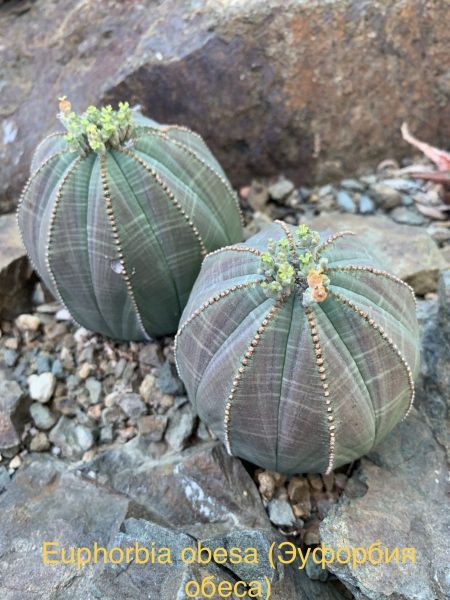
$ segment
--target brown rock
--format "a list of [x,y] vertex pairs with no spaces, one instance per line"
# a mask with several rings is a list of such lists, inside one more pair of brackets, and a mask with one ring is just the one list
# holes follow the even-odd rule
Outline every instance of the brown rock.
[[159,415],[146,415],[140,417],[138,421],[138,429],[139,435],[144,436],[150,441],[157,442],[161,441],[164,434],[165,428],[166,430],[168,420],[167,417]]
[[142,381],[139,388],[139,392],[141,396],[146,403],[150,403],[151,401],[152,395],[155,390],[155,378],[152,374],[147,374]]
[[309,502],[300,502],[300,503],[292,505],[292,507],[294,514],[297,518],[305,519],[309,517],[311,513],[311,503]]
[[314,512],[316,512],[320,520],[324,518],[330,509],[336,502],[335,498],[329,494],[325,492],[314,490],[312,494],[312,504]]
[[385,209],[391,209],[397,207],[401,204],[402,200],[402,195],[399,191],[388,185],[384,184],[381,182],[372,186],[372,191],[377,201],[377,204]]
[[303,501],[307,498],[309,499],[309,488],[308,481],[304,477],[298,476],[293,476],[289,482],[287,489],[289,498],[293,504]]
[[[227,2],[207,0],[188,5],[180,0],[147,4],[138,2],[63,0],[56,2],[29,3],[25,11],[4,10],[0,24],[0,69],[4,83],[0,103],[1,128],[0,133],[0,194],[3,210],[13,205],[26,178],[32,150],[45,133],[54,128],[57,97],[67,93],[76,109],[84,109],[86,104],[125,98],[142,105],[144,111],[160,122],[176,122],[190,126],[202,133],[236,184],[248,181],[252,173],[274,174],[281,171],[298,181],[354,172],[361,164],[374,163],[382,156],[402,157],[407,149],[399,133],[399,125],[406,115],[414,115],[414,133],[429,142],[444,146],[450,136],[450,105],[445,100],[447,78],[442,61],[448,50],[447,7],[445,2],[428,3],[423,11],[423,0],[378,0],[356,4],[350,0],[284,2],[280,0]],[[416,68],[423,63],[423,49],[427,48],[427,69]]]
[[76,402],[74,398],[63,395],[55,395],[53,402],[54,410],[66,416],[74,416],[77,410],[77,406]]
[[315,490],[322,491],[323,487],[323,482],[321,477],[317,474],[309,474],[308,473],[307,478],[312,489]]
[[263,471],[258,473],[257,477],[259,485],[259,490],[262,496],[268,500],[272,499],[274,495],[275,489],[275,480],[272,473],[269,471]]
[[254,211],[260,211],[264,209],[269,199],[269,195],[267,187],[261,183],[253,181],[249,191],[248,197],[248,201],[250,205]]
[[344,473],[336,473],[335,476],[335,480],[336,488],[341,491],[345,489],[347,482],[348,478],[347,477]]
[[92,365],[88,363],[84,363],[79,367],[78,371],[78,375],[82,380],[87,379],[91,373],[93,369],[93,365]]
[[311,508],[310,487],[306,478],[298,476],[291,478],[287,489],[290,500],[293,505],[293,510],[296,517],[299,517],[304,519],[310,516],[311,512]]
[[37,316],[30,314],[20,314],[15,321],[15,323],[19,330],[23,332],[29,331],[36,332],[39,328],[40,324],[40,320]]
[[[24,249],[14,215],[2,215],[0,219],[0,318],[12,318],[31,309],[31,296],[35,278]],[[0,192],[0,213],[2,204]],[[0,181],[2,176],[0,168]]]
[[322,479],[325,486],[325,488],[327,492],[331,492],[333,488],[334,484],[334,473],[332,472],[326,475],[322,475]]
[[319,521],[311,521],[305,526],[303,541],[308,546],[315,545],[320,543],[320,539],[319,526],[320,525]]
[[34,452],[42,452],[48,450],[50,447],[50,443],[47,436],[44,432],[38,432],[32,439],[30,443],[30,450]]

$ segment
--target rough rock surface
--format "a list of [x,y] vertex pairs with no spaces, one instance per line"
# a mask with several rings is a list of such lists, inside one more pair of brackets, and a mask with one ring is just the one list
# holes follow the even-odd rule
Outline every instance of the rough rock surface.
[[[187,581],[213,575],[216,581],[261,580],[268,577],[272,587],[272,596],[280,600],[342,599],[340,593],[332,586],[310,580],[305,574],[297,569],[280,565],[273,571],[267,559],[270,544],[278,538],[268,520],[253,484],[239,461],[222,457],[223,451],[209,444],[197,449],[198,458],[182,457],[178,462],[180,474],[177,485],[185,490],[185,500],[179,508],[159,500],[159,514],[155,521],[151,514],[151,501],[146,496],[152,485],[149,474],[155,477],[157,489],[164,484],[164,469],[168,469],[167,494],[173,483],[170,472],[171,466],[160,465],[159,469],[130,443],[123,447],[123,457],[116,454],[96,463],[98,470],[85,473],[68,469],[64,462],[45,456],[31,455],[19,473],[0,495],[0,593],[5,600],[31,600],[38,597],[54,600],[82,600],[98,598],[113,600],[117,598],[159,598],[166,600],[185,597],[184,586]],[[101,553],[98,564],[76,570],[76,564],[44,566],[42,559],[42,540],[57,542],[60,546],[52,546],[59,552],[52,559],[60,557],[61,547],[75,546],[93,548],[94,542],[107,548],[134,546],[135,542],[150,549],[165,546],[170,548],[174,564],[104,564]],[[239,564],[186,565],[178,558],[183,547],[196,547],[198,539],[208,548],[226,547],[256,548],[260,558],[257,565]],[[118,464],[117,482],[100,478],[99,470],[108,477],[109,460]],[[242,493],[232,498],[230,487],[234,484],[241,484]],[[222,493],[229,476],[229,493]],[[209,529],[201,525],[209,519]],[[199,534],[194,535],[195,523]]]
[[394,563],[375,565],[368,562],[356,566],[334,562],[329,567],[348,587],[358,600],[386,600],[394,597],[398,600],[443,600],[450,596],[450,581],[448,577],[448,565],[450,561],[448,534],[450,523],[446,493],[447,461],[445,442],[445,425],[448,413],[448,366],[450,362],[450,347],[448,343],[450,278],[448,270],[441,276],[438,307],[436,300],[419,303],[419,315],[422,326],[423,343],[421,377],[418,386],[417,409],[403,422],[370,454],[361,460],[360,467],[350,480],[340,502],[332,508],[320,526],[322,543],[333,548],[348,547],[368,547],[379,539],[383,548],[387,546],[391,549],[407,547],[415,547],[416,562]]
[[147,454],[145,441],[137,437],[123,446],[108,451],[99,455],[83,467],[83,471],[95,477],[99,484],[107,486],[119,493],[125,493],[157,522],[170,526],[179,526],[192,535],[205,535],[225,531],[231,527],[266,527],[268,520],[257,490],[240,461],[229,457],[223,447],[215,443],[209,443],[190,448],[180,454],[167,455],[158,460],[151,459]]
[[55,126],[56,97],[67,93],[77,110],[86,108],[86,104],[127,98],[159,121],[188,125],[203,134],[236,184],[255,173],[273,174],[282,171],[298,181],[317,178],[327,179],[387,155],[403,155],[405,146],[398,131],[402,121],[409,118],[417,134],[436,144],[446,144],[450,135],[449,72],[446,63],[449,41],[446,1],[405,0],[362,2],[358,0],[265,0],[203,0],[187,4],[180,0],[133,2],[81,0],[60,0],[53,2],[7,2],[0,7],[0,70],[2,74],[0,102],[0,195],[3,211],[12,206],[26,177],[32,151],[40,139]]
[[0,541],[0,592],[3,599],[8,600],[42,598],[71,598],[70,587],[79,574],[76,565],[44,565],[42,559],[42,545],[44,541],[58,541],[63,547],[78,546],[92,546],[94,542],[106,546],[126,516],[128,505],[127,499],[87,483],[73,473],[67,472],[62,462],[43,456],[34,458],[29,466],[20,471],[4,493],[0,495],[0,511],[2,515]]
[[396,224],[386,216],[364,216],[335,213],[323,213],[318,218],[308,219],[308,225],[320,231],[335,231],[350,230],[357,234],[363,235],[368,247],[372,247],[382,259],[388,270],[410,284],[419,296],[436,290],[440,270],[445,269],[446,262],[436,244],[428,233],[416,227]]
[[379,539],[383,548],[401,548],[408,547],[415,547],[416,562],[377,564],[366,563],[353,567],[352,563],[344,565],[334,562],[328,568],[349,587],[357,599],[383,600],[394,597],[399,600],[444,600],[450,592],[449,581],[445,579],[448,562],[448,534],[449,518],[446,502],[446,463],[444,450],[436,440],[432,431],[420,415],[415,412],[404,422],[368,457],[361,460],[361,465],[347,489],[358,488],[354,498],[349,492],[345,493],[344,500],[332,509],[321,525],[321,538],[324,545],[337,549],[343,547],[368,547]]
[[22,391],[17,383],[13,381],[5,380],[0,378],[0,451],[4,451],[16,447],[20,442],[20,434],[23,427],[23,418],[24,408],[22,400],[23,396]]
[[422,349],[421,372],[417,385],[418,391],[416,404],[422,414],[433,429],[435,436],[443,446],[448,445],[448,426],[450,394],[450,269],[443,272],[440,278],[438,292],[438,300],[429,300],[418,304],[418,317],[421,327]]
[[[30,300],[35,279],[31,268],[26,257],[26,253],[22,243],[14,215],[2,215],[0,221],[0,318],[12,318],[19,314],[27,311],[31,304]],[[0,193],[0,213],[1,211],[1,191]],[[1,172],[3,173],[3,166]]]

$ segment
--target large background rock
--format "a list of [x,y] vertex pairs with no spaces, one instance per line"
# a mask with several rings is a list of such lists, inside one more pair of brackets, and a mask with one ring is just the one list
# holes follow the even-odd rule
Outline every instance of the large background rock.
[[25,312],[31,307],[31,297],[35,280],[32,269],[26,256],[25,249],[21,241],[15,215],[2,215],[0,219],[0,319],[14,317],[21,313]]
[[414,226],[397,224],[385,216],[364,216],[332,212],[322,214],[315,218],[308,220],[308,225],[317,230],[335,232],[349,230],[356,234],[368,247],[373,252],[382,260],[386,270],[401,278],[414,288],[416,294],[421,295],[436,291],[440,269],[445,269],[447,264],[445,258],[436,244],[427,232]]
[[448,6],[446,0],[398,0],[392,1],[337,0],[326,2],[318,0],[203,0],[192,2],[177,0],[132,2],[81,0],[57,0],[53,2],[6,2],[0,6],[0,164],[0,206],[5,210],[14,204],[27,173],[32,149],[46,132],[54,128],[57,97],[67,93],[78,111],[93,103],[123,99],[142,104],[144,111],[158,120],[189,125],[203,134],[236,184],[248,179],[250,174],[284,172],[298,181],[327,178],[343,171],[347,173],[390,153],[400,157],[406,150],[399,133],[400,123],[407,118],[416,133],[436,144],[446,145],[450,136],[450,92]]

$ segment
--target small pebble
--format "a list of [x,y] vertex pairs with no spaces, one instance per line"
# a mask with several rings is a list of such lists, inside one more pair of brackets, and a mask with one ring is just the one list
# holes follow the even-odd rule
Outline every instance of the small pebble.
[[393,209],[390,213],[390,217],[397,223],[410,225],[417,226],[422,225],[427,221],[421,214],[416,211],[403,206]]
[[17,455],[10,461],[9,466],[9,468],[13,470],[19,469],[18,468],[21,466],[22,462],[22,457],[21,459],[20,455]]
[[258,474],[257,477],[259,485],[259,490],[262,496],[268,500],[270,500],[273,498],[275,490],[275,480],[272,473],[268,471],[263,471]]
[[344,473],[336,473],[335,476],[335,482],[336,488],[342,491],[345,489],[347,482],[348,478],[347,477]]
[[47,372],[39,375],[32,375],[28,378],[29,390],[31,398],[42,403],[48,402],[52,397],[55,389],[56,379],[53,373]]
[[284,526],[292,526],[295,522],[295,516],[289,503],[285,500],[275,499],[271,499],[267,506],[270,521],[275,525],[283,527]]
[[78,372],[78,376],[83,380],[87,379],[91,373],[92,371],[92,365],[86,362],[85,362],[79,367]]
[[356,205],[353,199],[346,191],[340,190],[337,194],[337,204],[343,211],[351,213],[356,213]]
[[179,452],[185,448],[189,439],[193,432],[195,424],[195,416],[192,411],[190,404],[186,404],[182,407],[177,409],[174,407],[171,411],[169,422],[165,436],[166,440],[174,451]]
[[119,423],[124,422],[126,418],[126,416],[120,407],[116,405],[104,408],[101,414],[101,420],[103,425],[106,426]]
[[64,370],[61,361],[57,358],[53,363],[51,371],[54,374],[57,379],[59,379],[63,378],[64,374]]
[[313,560],[313,555],[309,553],[306,563],[305,567],[305,571],[308,577],[313,580],[317,581],[321,581],[323,582],[327,581],[329,574],[326,568],[323,568],[321,563]]
[[306,525],[304,534],[303,539],[304,543],[308,546],[320,544],[319,522],[317,521],[312,521]]
[[55,415],[51,412],[47,406],[42,404],[38,402],[34,402],[30,407],[30,414],[34,422],[39,429],[46,430],[50,429],[55,423],[57,419]]
[[340,182],[341,187],[347,190],[358,192],[360,192],[364,191],[365,187],[365,186],[362,182],[355,179],[345,179]]
[[294,184],[290,181],[286,179],[280,179],[279,181],[273,184],[268,188],[268,192],[271,198],[276,201],[281,201],[285,199],[295,188]]
[[32,439],[30,443],[30,450],[34,452],[42,452],[47,451],[50,447],[50,443],[47,436],[44,432],[38,432]]
[[19,345],[17,338],[13,337],[9,338],[5,341],[5,347],[11,350],[17,350]]
[[0,466],[0,494],[6,489],[9,484],[11,480],[9,474],[7,470],[4,466]]
[[331,184],[327,184],[327,185],[320,187],[318,191],[318,196],[321,197],[332,195],[334,192],[333,186]]
[[122,396],[118,401],[119,406],[132,423],[136,423],[141,416],[147,412],[147,407],[139,395],[135,393],[127,393]]
[[402,201],[402,194],[397,190],[390,186],[380,182],[373,185],[371,189],[378,203],[382,208],[386,209],[390,209],[400,205]]
[[375,212],[375,210],[376,206],[374,202],[368,195],[364,194],[363,193],[360,197],[359,204],[359,212],[362,214],[371,214]]
[[151,399],[155,386],[155,378],[152,374],[147,374],[142,381],[138,391],[146,403],[150,404]]
[[289,482],[287,490],[290,501],[294,504],[307,500],[309,501],[310,492],[309,487],[308,481],[304,477],[298,476],[293,476]]
[[36,368],[37,372],[39,375],[51,371],[51,364],[50,355],[46,353],[40,353],[37,358],[36,361]]
[[176,372],[175,366],[171,364],[167,359],[160,369],[159,376],[155,382],[158,387],[162,393],[167,394],[176,395],[183,395],[184,387]]
[[323,490],[323,482],[321,477],[317,474],[308,474],[307,477],[308,480],[310,485],[314,490],[321,491]]
[[34,332],[38,330],[40,325],[40,320],[37,316],[29,314],[22,314],[14,321],[19,330],[24,332],[27,331],[32,331]]
[[89,394],[89,398],[90,404],[97,404],[100,400],[102,392],[102,386],[101,382],[96,379],[90,376],[85,382],[85,386]]
[[15,366],[17,362],[19,355],[17,351],[15,350],[10,349],[6,348],[7,349],[4,349],[2,354],[3,362],[4,362],[6,366],[11,368]]
[[144,436],[150,441],[154,442],[158,442],[162,440],[167,424],[168,420],[166,416],[160,415],[143,415],[138,420],[138,431],[139,435]]

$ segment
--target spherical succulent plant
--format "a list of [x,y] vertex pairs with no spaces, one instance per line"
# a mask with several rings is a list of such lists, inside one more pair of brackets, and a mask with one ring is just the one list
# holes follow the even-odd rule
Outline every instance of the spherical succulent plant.
[[22,194],[18,209],[18,221],[25,246],[34,265],[45,284],[66,307],[76,321],[89,329],[117,339],[138,340],[174,333],[206,252],[242,240],[241,215],[237,198],[221,168],[199,135],[179,126],[163,126],[131,110],[125,102],[118,109],[89,107],[83,115],[74,113],[65,97],[60,104],[60,118],[67,131],[50,135],[38,147],[33,158],[30,178]]
[[319,234],[302,225],[297,228],[277,221],[244,244],[227,247],[207,255],[184,312],[176,339],[176,363],[190,398],[200,416],[223,441],[230,453],[269,469],[281,472],[328,472],[365,454],[387,434],[411,409],[414,397],[414,376],[418,368],[418,329],[413,291],[406,283],[382,269],[365,243],[349,232],[338,233],[321,241]]

